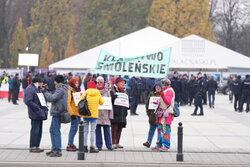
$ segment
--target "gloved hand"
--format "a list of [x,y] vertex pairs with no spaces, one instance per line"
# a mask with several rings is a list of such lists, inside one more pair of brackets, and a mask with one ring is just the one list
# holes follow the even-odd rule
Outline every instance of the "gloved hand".
[[71,115],[72,120],[73,119],[76,119],[76,116],[75,115]]

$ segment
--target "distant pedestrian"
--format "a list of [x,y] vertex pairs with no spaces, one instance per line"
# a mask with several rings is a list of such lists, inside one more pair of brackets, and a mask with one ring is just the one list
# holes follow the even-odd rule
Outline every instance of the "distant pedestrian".
[[193,75],[192,74],[190,81],[188,83],[189,97],[189,106],[191,106],[194,98],[195,98],[196,91],[198,83],[195,76]]
[[156,121],[155,112],[154,114],[155,110],[156,109],[151,109],[149,108],[150,98],[153,97],[160,97],[160,96],[162,92],[162,85],[160,83],[156,83],[152,90],[149,94],[147,98],[145,108],[146,106],[146,112],[149,119],[148,122],[149,120],[149,130],[147,140],[143,145],[149,148],[151,145],[152,141],[155,131],[156,130],[158,125]]
[[246,102],[246,112],[249,112],[250,110],[249,106],[250,108],[250,75],[246,75],[245,81],[244,79],[241,86],[241,88],[242,94],[240,107],[239,108],[239,112],[242,112],[243,110],[243,103]]
[[175,100],[175,93],[173,89],[172,87],[171,89],[171,81],[168,79],[163,79],[162,82],[162,84],[164,87],[163,91],[160,96],[161,96],[159,104],[159,106],[156,111],[156,122],[158,123],[157,132],[158,130],[158,135],[156,145],[155,147],[152,147],[152,150],[157,150],[164,152],[168,151],[170,149],[171,129],[171,125],[173,118],[173,111]]
[[13,78],[14,78],[13,74],[11,74],[8,80],[9,87],[8,96],[8,101],[9,103],[12,98],[13,96]]
[[39,99],[38,94],[41,94],[44,98],[44,96],[40,89],[39,90],[39,86],[43,85],[43,81],[42,79],[37,77],[32,80],[32,84],[31,84],[26,88],[25,92],[26,96],[25,101],[26,106],[27,104],[29,117],[31,120],[30,140],[30,152],[35,153],[39,153],[45,151],[41,149],[39,149],[42,136],[43,119],[44,120],[48,119],[47,118],[48,112],[48,108],[45,106],[43,106]]
[[[103,127],[104,134],[104,138],[106,146],[108,150],[113,150],[112,146],[111,135],[110,127],[111,125],[111,121],[109,120],[113,119],[113,109],[99,109],[99,116],[97,121],[96,134],[96,145],[98,149],[98,150],[102,150],[103,143],[102,136],[102,129]],[[110,92],[108,88],[107,90],[104,85],[104,79],[102,76],[98,76],[100,77],[97,77],[97,88],[100,92],[102,97],[106,97],[111,98]]]
[[61,149],[61,130],[60,132],[61,126],[61,119],[60,115],[64,112],[67,111],[67,104],[68,90],[68,86],[64,84],[64,77],[61,75],[57,75],[56,77],[55,75],[55,80],[54,82],[56,90],[52,93],[49,92],[43,88],[42,89],[44,92],[45,97],[47,101],[52,103],[51,105],[50,114],[52,117],[50,128],[50,132],[51,142],[52,146],[51,151],[47,152],[46,155],[52,157],[60,157],[62,156]]
[[141,77],[134,76],[131,78],[130,79],[128,83],[128,86],[131,88],[130,93],[130,99],[131,97],[130,102],[131,100],[130,109],[130,114],[133,115],[138,115],[138,113],[136,113],[137,107],[139,103],[140,99],[141,89],[143,86],[142,87],[142,82],[140,78]]
[[20,87],[19,75],[17,72],[15,76],[13,79],[12,86],[13,94],[12,98],[12,102],[14,105],[18,105],[17,101],[18,99]]
[[181,81],[178,77],[178,72],[176,71],[174,71],[173,76],[173,78],[171,78],[171,85],[175,92],[175,100],[178,104],[178,106],[181,102],[181,100],[182,88]]
[[241,103],[241,98],[242,92],[241,88],[242,82],[240,74],[239,76],[233,78],[232,86],[232,90],[234,97],[234,110],[237,111],[238,111]]
[[214,108],[215,95],[215,91],[217,90],[218,85],[216,81],[215,81],[213,76],[212,75],[210,79],[207,83],[208,94],[209,102],[209,107],[212,108],[212,107]]
[[[90,81],[88,82],[87,83],[87,87],[88,89],[82,95],[80,100],[85,99],[85,97],[88,102],[88,107],[91,113],[91,116],[83,116],[84,120],[84,152],[88,152],[88,135],[90,131],[90,154],[91,153],[98,153],[99,151],[95,149],[95,143],[96,138],[95,133],[97,124],[98,114],[98,105],[103,105],[104,103],[104,102],[99,91],[97,88],[96,84],[94,81]],[[89,129],[90,126],[90,130]]]
[[204,92],[206,88],[205,85],[205,81],[203,80],[201,72],[200,71],[197,75],[197,80],[198,84],[196,89],[195,100],[195,107],[194,112],[190,115],[194,116],[198,114],[197,113],[198,107],[200,107],[200,114],[197,115],[203,116],[204,114],[203,110],[202,97]]

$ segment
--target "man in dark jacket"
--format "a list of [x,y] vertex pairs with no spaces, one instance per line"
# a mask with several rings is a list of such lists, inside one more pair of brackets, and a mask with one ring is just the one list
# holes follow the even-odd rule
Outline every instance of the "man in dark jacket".
[[246,102],[247,104],[246,108],[246,112],[249,112],[250,98],[250,75],[246,75],[246,79],[244,80],[243,81],[241,86],[242,96],[241,103],[239,108],[239,112],[242,112],[243,110],[243,103]]
[[[215,81],[213,76],[212,75],[210,79],[207,83],[208,94],[209,102],[209,107],[212,108],[212,107],[214,108],[215,93],[215,90],[216,92],[218,86],[216,81]],[[212,97],[212,103],[211,100],[211,95]]]
[[25,101],[26,106],[27,104],[29,117],[31,120],[30,140],[30,152],[35,153],[39,153],[44,151],[39,148],[41,139],[42,137],[42,132],[43,120],[46,120],[47,118],[48,110],[45,103],[45,106],[41,101],[40,103],[39,97],[41,98],[43,97],[44,98],[43,94],[39,88],[43,83],[43,79],[37,77],[33,79],[31,84],[26,88],[25,93],[26,96]]
[[12,103],[16,105],[18,105],[17,101],[20,87],[19,75],[17,72],[14,78],[13,77],[12,88],[13,92]]
[[237,78],[234,77],[232,84],[232,90],[234,97],[234,108],[236,112],[239,108],[241,99],[240,99],[242,92],[241,93],[241,88],[242,82],[240,74]]
[[188,78],[187,74],[184,74],[181,81],[182,93],[182,105],[187,105],[188,103],[188,91],[189,93],[188,88]]
[[190,107],[192,103],[194,98],[195,98],[195,95],[198,83],[196,80],[196,77],[193,75],[191,75],[191,78],[189,82],[188,83],[189,97],[189,105]]
[[62,156],[61,149],[61,134],[60,130],[61,126],[61,114],[67,111],[67,104],[68,90],[68,86],[64,84],[64,78],[62,75],[58,75],[55,77],[55,81],[54,81],[56,89],[53,93],[51,93],[47,91],[43,88],[42,89],[44,92],[45,97],[47,101],[52,103],[50,111],[50,116],[51,114],[52,118],[50,129],[50,135],[52,144],[52,148],[51,151],[46,153],[47,156],[54,157],[60,157]]
[[139,100],[141,91],[142,83],[139,77],[135,77],[135,76],[133,77],[129,80],[128,85],[131,89],[130,94],[130,99],[131,97],[130,102],[131,102],[130,107],[130,111],[131,115],[139,115],[136,112],[137,107],[139,103]]
[[197,115],[203,116],[204,115],[203,110],[202,97],[204,92],[206,88],[205,86],[205,82],[203,78],[202,79],[202,75],[200,71],[197,75],[197,81],[198,83],[195,96],[195,108],[193,114],[190,115],[194,116],[198,114],[197,113],[198,107],[200,107],[200,114]]
[[181,101],[181,95],[182,91],[181,93],[182,89],[181,86],[181,82],[179,78],[178,77],[178,73],[176,70],[173,75],[173,78],[171,80],[171,87],[174,89],[175,93],[175,100],[178,104],[178,106]]

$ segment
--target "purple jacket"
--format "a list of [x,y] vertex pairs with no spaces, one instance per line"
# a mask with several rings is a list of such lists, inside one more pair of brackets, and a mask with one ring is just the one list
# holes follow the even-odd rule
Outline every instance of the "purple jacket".
[[29,118],[35,120],[45,120],[47,119],[48,111],[47,107],[41,106],[39,99],[37,95],[37,93],[41,93],[41,91],[35,87],[33,83],[26,88],[25,93],[25,104],[27,105],[28,109]]

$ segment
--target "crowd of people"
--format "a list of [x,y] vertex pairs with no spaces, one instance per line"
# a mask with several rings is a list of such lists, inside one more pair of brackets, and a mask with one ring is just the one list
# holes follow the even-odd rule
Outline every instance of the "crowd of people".
[[[68,137],[67,151],[76,151],[78,149],[74,143],[74,138],[78,130],[78,125],[81,119],[84,123],[84,152],[97,153],[102,150],[103,146],[102,135],[102,128],[104,133],[104,138],[107,149],[111,151],[115,149],[124,148],[120,143],[122,129],[126,127],[128,111],[130,110],[130,115],[134,116],[138,115],[137,110],[138,103],[145,103],[146,110],[149,120],[149,130],[147,140],[143,145],[147,147],[151,147],[153,136],[157,128],[157,141],[156,146],[151,149],[166,152],[170,148],[171,126],[173,119],[174,102],[181,106],[194,104],[195,108],[191,116],[204,116],[203,106],[208,100],[210,109],[215,107],[215,93],[218,87],[217,83],[213,76],[203,75],[200,71],[196,76],[192,74],[190,80],[187,74],[180,75],[176,70],[173,74],[173,77],[169,79],[163,79],[147,78],[132,76],[134,77],[123,76],[93,75],[89,73],[83,77],[69,73],[62,75],[57,75],[55,71],[44,74],[33,74],[30,72],[21,79],[18,74],[8,76],[5,72],[1,77],[1,84],[9,83],[9,96],[8,101],[12,101],[13,104],[17,105],[19,90],[21,84],[23,89],[23,100],[28,108],[29,118],[31,119],[30,142],[30,152],[35,153],[39,153],[45,151],[39,148],[42,136],[42,131],[43,121],[47,119],[49,109],[46,102],[51,102],[50,114],[52,117],[50,128],[51,150],[45,154],[51,157],[58,157],[62,156],[61,135],[61,126],[60,117],[65,111],[69,112],[71,117],[70,126]],[[250,78],[248,74],[245,79],[242,81],[240,76],[232,76],[231,89],[235,98],[234,109],[242,113],[244,101],[247,103],[246,111],[249,112],[250,94]],[[89,108],[91,115],[87,116],[80,115],[77,103],[85,98],[87,99]],[[112,108],[99,109],[98,105],[104,105],[104,98],[111,98]],[[152,97],[158,97],[158,107],[154,109],[148,107]],[[127,98],[129,102],[128,106],[119,104],[119,98]],[[77,102],[75,97],[81,94]],[[88,145],[88,134],[90,134],[90,141]],[[200,114],[196,113],[200,107]],[[82,87],[86,91],[81,91]]]

